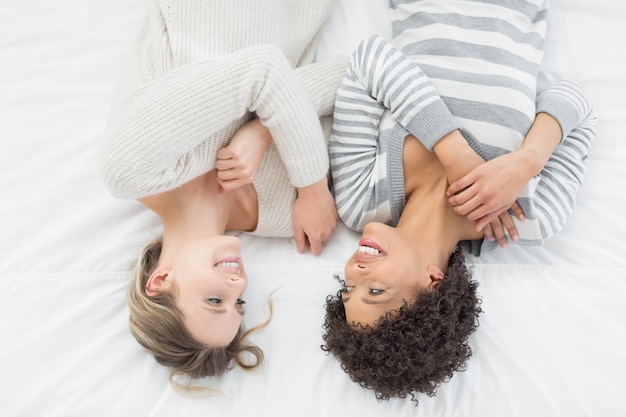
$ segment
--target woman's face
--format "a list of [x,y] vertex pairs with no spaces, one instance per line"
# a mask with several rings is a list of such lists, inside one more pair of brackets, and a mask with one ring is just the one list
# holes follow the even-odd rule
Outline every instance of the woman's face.
[[427,272],[425,264],[420,261],[418,252],[398,229],[380,223],[372,222],[365,227],[357,250],[346,264],[344,269],[345,289],[342,295],[347,321],[351,323],[374,326],[376,321],[391,310],[397,310],[406,302],[410,303],[423,288],[431,289],[435,281]]
[[183,321],[194,339],[208,346],[217,347],[227,346],[234,338],[242,322],[245,302],[243,296],[248,284],[248,280],[241,257],[241,239],[230,236],[217,236],[190,243],[177,257],[173,266],[173,278],[177,287],[177,302],[184,315]]

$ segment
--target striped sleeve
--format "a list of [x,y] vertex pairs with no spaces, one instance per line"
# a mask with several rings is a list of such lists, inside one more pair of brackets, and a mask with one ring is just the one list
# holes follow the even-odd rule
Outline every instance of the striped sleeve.
[[367,222],[374,220],[386,222],[391,220],[391,190],[388,184],[390,171],[402,169],[401,160],[391,163],[388,139],[393,136],[390,132],[379,132],[382,114],[387,108],[393,120],[421,141],[429,150],[445,134],[460,127],[421,68],[380,36],[375,35],[362,41],[354,52],[346,75],[337,93],[334,112],[334,118],[329,147],[331,170],[336,204],[342,221],[354,230],[361,230]]
[[532,244],[541,244],[564,227],[567,219],[574,211],[576,194],[582,185],[587,165],[587,159],[591,143],[595,137],[597,122],[596,112],[582,85],[572,81],[563,81],[541,93],[537,99],[537,112],[546,112],[558,121],[563,132],[563,138],[538,176],[538,180],[533,192],[526,201],[520,201],[521,206],[537,219],[540,227],[540,241]]

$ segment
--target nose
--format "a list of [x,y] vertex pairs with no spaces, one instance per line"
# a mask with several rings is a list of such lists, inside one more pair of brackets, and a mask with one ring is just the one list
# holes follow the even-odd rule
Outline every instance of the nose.
[[368,267],[365,263],[360,262],[354,259],[349,262],[346,266],[350,269],[359,272],[365,271]]
[[226,279],[226,283],[229,285],[233,286],[237,286],[242,284],[245,283],[245,279],[244,281],[240,276],[236,275],[229,275]]

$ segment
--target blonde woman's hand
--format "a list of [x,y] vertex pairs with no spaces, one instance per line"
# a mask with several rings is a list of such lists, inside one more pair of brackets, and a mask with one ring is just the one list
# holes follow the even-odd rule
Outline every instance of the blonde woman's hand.
[[264,154],[272,139],[270,134],[266,127],[262,125],[258,119],[255,119],[238,129],[227,146],[219,150],[217,154],[217,160],[215,166],[217,170],[217,179],[222,191],[231,191],[244,185],[252,183],[255,177],[262,160]]
[[308,246],[310,250],[316,256],[321,254],[323,245],[332,234],[336,226],[339,217],[337,211],[334,200],[328,187],[327,178],[323,179],[308,187],[298,188],[298,195],[293,208],[293,217],[294,235],[298,252],[302,254]]

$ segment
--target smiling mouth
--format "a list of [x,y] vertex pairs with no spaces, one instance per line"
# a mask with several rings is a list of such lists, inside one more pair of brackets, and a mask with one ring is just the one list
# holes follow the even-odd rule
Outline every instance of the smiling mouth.
[[237,262],[219,262],[213,265],[216,267],[223,268],[230,268],[239,269],[239,263]]
[[361,245],[358,248],[358,252],[361,253],[371,255],[378,255],[382,253],[381,251],[375,248],[369,246]]
[[233,269],[237,269],[237,271],[240,267],[240,259],[237,257],[234,256],[230,257],[226,257],[218,260],[214,265],[214,267],[223,268]]

